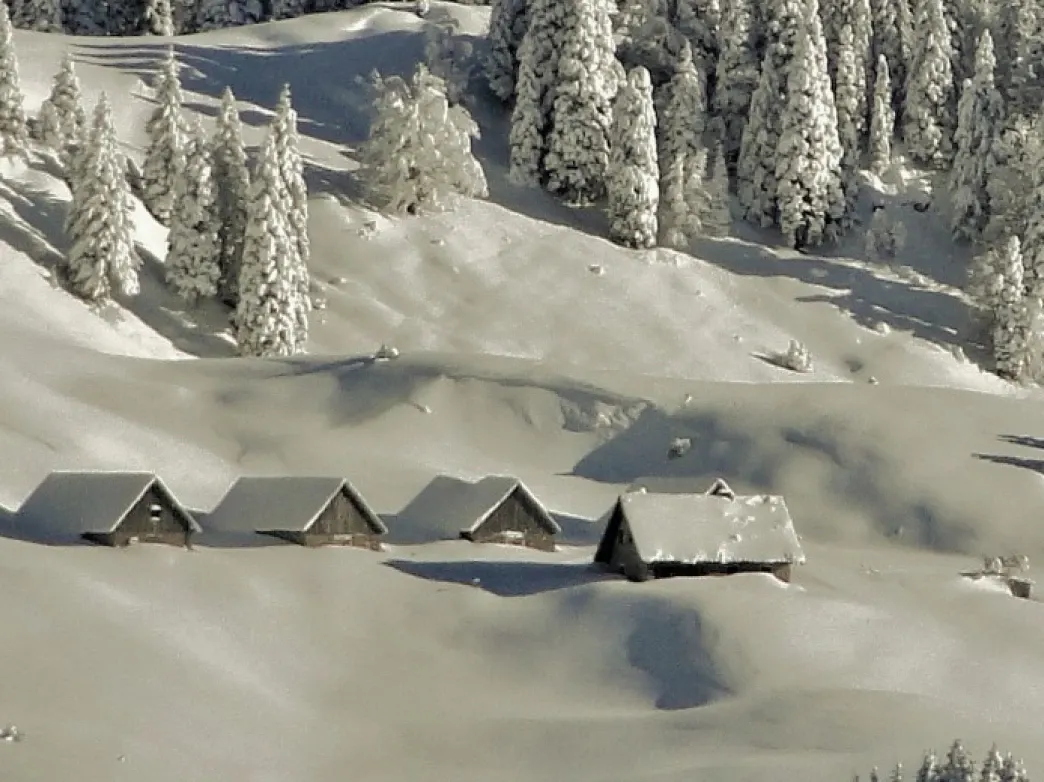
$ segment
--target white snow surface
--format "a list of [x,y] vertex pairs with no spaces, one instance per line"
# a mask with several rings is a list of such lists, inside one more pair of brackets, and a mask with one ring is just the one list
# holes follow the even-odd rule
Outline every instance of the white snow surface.
[[[186,308],[163,283],[167,233],[136,203],[135,240],[143,261],[141,295],[96,312],[55,287],[49,269],[67,248],[61,227],[70,196],[52,156],[36,153],[29,165],[3,163],[0,174],[0,502],[12,513],[52,469],[154,471],[189,509],[211,510],[239,475],[346,475],[395,531],[395,516],[436,474],[519,476],[555,514],[568,544],[552,554],[450,540],[371,551],[291,547],[53,547],[0,537],[3,692],[0,721],[17,725],[25,740],[0,746],[4,779],[175,780],[454,782],[776,780],[782,775],[831,782],[944,748],[957,736],[981,759],[992,742],[1044,770],[1044,624],[1041,603],[978,587],[960,576],[986,553],[1017,552],[1041,562],[1044,422],[1039,391],[1015,387],[982,370],[962,334],[968,303],[957,289],[964,260],[939,215],[910,208],[925,192],[923,177],[897,163],[867,186],[907,226],[909,241],[891,263],[864,261],[858,239],[830,254],[794,255],[777,238],[736,224],[733,238],[698,242],[690,252],[624,250],[607,242],[605,218],[507,183],[505,119],[483,102],[475,112],[491,197],[440,215],[391,219],[360,206],[351,170],[367,125],[365,93],[352,80],[374,68],[407,75],[422,53],[424,24],[452,13],[468,35],[482,35],[489,9],[433,3],[427,21],[396,2],[176,39],[188,112],[210,121],[226,83],[238,96],[248,146],[258,145],[283,81],[292,87],[310,193],[311,272],[328,304],[312,315],[309,358],[237,361],[222,307]],[[588,568],[601,530],[593,521],[639,476],[686,479],[703,488],[720,475],[739,493],[784,496],[808,559],[788,587],[765,575],[633,584]],[[39,106],[66,50],[73,54],[89,107],[106,90],[125,152],[140,163],[151,92],[144,87],[169,40],[83,38],[15,31],[29,113]],[[771,361],[793,339],[809,347],[815,370],[792,374]],[[394,362],[365,359],[383,342],[402,351]],[[688,437],[689,452],[668,460],[669,443]]]
[[621,495],[620,504],[642,561],[683,563],[716,562],[803,563],[805,558],[783,497],[763,495],[738,496],[733,499],[704,494],[629,492]]

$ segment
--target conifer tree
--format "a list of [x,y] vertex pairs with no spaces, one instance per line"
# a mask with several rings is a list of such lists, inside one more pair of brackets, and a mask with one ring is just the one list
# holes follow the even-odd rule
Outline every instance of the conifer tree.
[[11,24],[6,3],[0,3],[0,63],[0,154],[7,156],[15,155],[25,157],[28,153],[28,128],[23,104],[24,100],[20,81],[18,64],[15,51]]
[[834,98],[837,120],[837,132],[842,151],[841,164],[841,175],[847,203],[846,213],[854,209],[858,194],[858,169],[863,145],[862,141],[866,128],[866,92],[867,78],[863,60],[865,53],[856,49],[852,24],[845,22],[838,32],[836,72],[834,79]]
[[871,171],[879,175],[887,169],[891,162],[891,143],[895,120],[891,101],[892,95],[887,57],[882,53],[878,58],[873,100],[871,114],[871,120],[868,147],[869,166]]
[[[1024,289],[1023,269],[1020,244],[1018,237],[1009,237],[1000,256],[1000,286],[998,306],[994,316],[992,346],[998,374],[1008,379],[1019,380],[1025,378],[1030,367],[1029,354],[1029,314]],[[974,773],[971,762],[964,756],[952,769],[950,778],[964,782],[972,782]],[[991,753],[982,769],[981,782],[997,782],[1000,769],[992,766],[993,757]]]
[[706,186],[707,202],[701,222],[705,233],[710,236],[727,236],[731,231],[731,202],[727,164],[725,157],[723,142],[718,138],[713,145],[713,153]]
[[951,60],[952,50],[942,0],[917,0],[914,24],[915,46],[909,68],[903,116],[903,131],[908,150],[913,158],[921,163],[938,164],[949,160],[952,154],[952,137],[954,125],[955,90]]
[[897,763],[892,772],[890,778],[890,782],[903,782],[903,768],[901,763]]
[[182,96],[178,73],[178,64],[173,45],[168,50],[157,76],[156,89],[157,105],[147,121],[146,128],[148,142],[142,167],[143,199],[153,216],[160,222],[166,225],[169,220],[173,201],[173,185],[180,173],[177,168],[178,162],[184,159],[183,148],[185,133],[185,121],[182,115]]
[[42,103],[38,119],[38,131],[42,142],[58,151],[60,160],[68,175],[71,175],[70,166],[73,149],[79,143],[86,128],[87,120],[82,101],[82,92],[71,55],[67,54],[63,58],[60,69],[54,78],[50,94]]
[[201,0],[196,8],[195,23],[196,31],[200,32],[237,26],[253,24],[264,21],[264,9],[261,0]]
[[221,108],[216,121],[216,128],[212,141],[213,183],[218,219],[218,262],[220,271],[219,290],[221,300],[234,308],[238,299],[238,280],[247,220],[247,204],[250,191],[249,173],[240,120],[234,96],[230,88],[226,87],[222,96]]
[[938,769],[935,752],[930,750],[925,753],[922,763],[916,775],[915,782],[935,782]]
[[662,236],[662,244],[677,249],[685,249],[693,237],[703,232],[699,211],[693,208],[692,193],[702,189],[702,182],[697,181],[700,177],[699,167],[705,153],[702,149],[698,157],[689,159],[683,154],[665,163],[666,169],[662,171],[660,187],[660,205],[659,226]]
[[1025,234],[1021,248],[1025,280],[1035,290],[1044,291],[1044,171],[1042,171],[1042,159],[1038,156],[1031,167],[1027,197],[1027,214]]
[[898,3],[894,0],[871,0],[872,40],[872,55],[875,63],[883,56],[885,58],[892,86],[891,105],[893,112],[897,112],[901,106],[903,86],[905,78],[905,62],[900,28]]
[[218,215],[212,176],[212,150],[201,123],[197,119],[189,134],[183,153],[185,158],[175,185],[173,206],[166,259],[167,280],[176,293],[190,304],[217,294],[220,275],[219,256]]
[[1044,101],[1044,64],[1042,60],[1044,49],[1044,6],[1035,0],[1028,2],[999,2],[996,12],[997,33],[995,37],[997,60],[996,80],[1010,114],[1027,116],[1036,112]]
[[[995,743],[988,752],[980,771],[980,782],[1001,782],[1000,777],[1003,764],[1003,759],[997,749]],[[1019,249],[1021,254],[1021,247]]]
[[10,4],[10,19],[14,29],[32,30],[42,32],[63,32],[61,5],[57,0],[14,0]]
[[90,133],[77,166],[77,174],[72,187],[72,198],[66,220],[66,229],[70,242],[70,247],[60,271],[74,294],[88,301],[103,302],[111,298],[114,291],[129,297],[138,293],[137,261],[132,240],[132,202],[125,176],[125,162],[118,148],[112,112],[106,95],[102,93],[95,109]]
[[509,136],[510,154],[509,177],[517,185],[540,186],[543,181],[545,155],[547,151],[547,137],[550,125],[550,106],[557,77],[559,48],[558,39],[563,23],[564,5],[555,0],[528,0],[528,25],[518,51],[518,72],[515,87],[515,103],[513,108]]
[[717,65],[721,53],[720,34],[722,11],[719,0],[676,0],[672,21],[674,27],[684,38],[691,48],[691,55],[698,69],[704,76],[708,85],[715,85],[717,80]]
[[485,73],[491,92],[506,104],[513,98],[515,91],[515,84],[519,66],[518,62],[519,50],[527,25],[526,0],[492,0],[491,7],[489,29],[489,48],[484,65]]
[[547,190],[572,203],[589,203],[604,195],[609,154],[608,139],[612,122],[612,104],[617,86],[612,67],[615,51],[609,0],[557,0],[565,9],[562,31],[557,39],[558,63],[544,165]]
[[714,112],[724,121],[725,129],[723,141],[726,158],[731,170],[738,159],[744,129],[753,93],[759,81],[759,64],[755,47],[753,22],[750,4],[750,0],[722,0],[721,33],[720,37],[721,53],[717,69],[717,78],[712,100]]
[[950,189],[953,201],[953,218],[951,226],[956,239],[974,241],[981,237],[990,217],[988,186],[995,166],[993,147],[995,138],[1002,128],[1003,116],[1002,99],[994,84],[994,56],[992,39],[988,30],[981,37],[976,56],[974,79],[966,81],[961,95],[958,124],[955,136],[956,154],[950,177]]
[[278,207],[284,198],[276,135],[271,129],[265,139],[258,164],[251,178],[251,192],[242,263],[239,280],[240,287],[234,324],[236,341],[241,355],[257,357],[291,356],[299,352],[307,337],[301,333],[302,325],[307,326],[307,305],[302,300],[296,273],[299,266],[296,243],[290,233],[286,219]]
[[304,178],[303,164],[299,150],[299,136],[297,128],[297,114],[292,106],[290,86],[285,84],[281,90],[272,124],[272,129],[276,142],[280,173],[282,180],[284,201],[279,207],[287,219],[288,231],[297,248],[296,259],[299,265],[295,271],[295,277],[300,288],[302,300],[310,306],[310,277],[308,268],[310,259],[310,239],[308,233],[308,199],[307,188]]
[[686,40],[677,59],[671,80],[664,87],[663,109],[659,116],[657,137],[660,162],[665,168],[673,161],[696,153],[703,148],[706,117],[706,105],[703,80],[696,68],[689,43]]
[[611,150],[607,180],[610,239],[628,247],[647,248],[655,246],[657,237],[657,213],[659,198],[659,176],[651,79],[647,70],[640,66],[631,70],[626,84],[619,91],[613,108],[614,120],[611,139]]
[[840,95],[836,98],[840,115],[842,102],[852,104],[845,111],[854,118],[854,126],[859,135],[860,142],[867,125],[870,90],[867,74],[872,65],[871,56],[871,11],[868,0],[838,0],[821,5],[821,15],[827,54],[828,71],[835,92],[848,91],[843,101]]
[[274,20],[290,19],[297,18],[305,14],[306,6],[304,0],[272,0],[271,11],[271,18]]
[[[972,782],[974,774],[974,763],[965,749],[961,741],[958,739],[953,742],[940,772],[947,776],[948,782]],[[1009,244],[1005,247],[1006,251],[1018,246]],[[1006,263],[1002,263],[1002,270],[1006,267]],[[1007,251],[1002,258],[1006,261]],[[1021,292],[1021,284],[1017,287]],[[1003,271],[1001,276],[1005,277]]]
[[174,36],[175,32],[171,0],[146,0],[144,8],[144,17],[142,21],[142,26],[145,32],[152,35],[168,37]]
[[807,4],[801,0],[777,0],[768,11],[769,21],[767,27],[771,32],[767,43],[758,84],[752,96],[748,120],[743,133],[737,169],[739,199],[744,218],[765,228],[778,222],[776,162],[781,133],[781,119],[787,103],[788,76],[794,56],[795,43],[807,18]]
[[781,120],[781,132],[775,176],[777,182],[780,226],[785,236],[797,248],[821,243],[825,238],[833,238],[846,211],[841,168],[842,152],[837,129],[837,115],[827,73],[825,45],[821,30],[816,0],[810,0],[808,14],[797,43],[795,57],[790,69],[786,93],[788,98]]

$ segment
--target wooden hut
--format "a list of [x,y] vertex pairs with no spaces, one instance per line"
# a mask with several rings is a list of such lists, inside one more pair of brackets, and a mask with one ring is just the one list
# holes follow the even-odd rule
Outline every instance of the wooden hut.
[[518,545],[544,551],[554,551],[555,536],[561,533],[561,528],[545,507],[522,481],[512,476],[486,476],[476,483],[441,474],[432,480],[399,515],[404,531],[413,530],[412,540],[445,538],[451,535],[478,543],[494,543]]
[[661,577],[723,575],[747,572],[770,573],[785,582],[790,582],[793,564],[803,563],[805,558],[783,497],[765,495],[735,496],[722,481],[715,492],[694,494],[635,491],[622,494],[605,516],[605,530],[595,555],[595,562],[637,581]]
[[304,546],[345,545],[376,550],[382,549],[380,538],[388,532],[386,526],[353,485],[344,478],[316,476],[245,476],[238,479],[219,503],[204,519],[208,536],[214,540],[246,533],[271,536]]
[[102,545],[121,547],[137,542],[151,542],[190,547],[192,536],[200,531],[200,527],[189,511],[182,506],[158,476],[150,472],[56,471],[48,475],[24,502],[16,515],[16,526],[25,537],[46,542],[69,542],[81,538]]

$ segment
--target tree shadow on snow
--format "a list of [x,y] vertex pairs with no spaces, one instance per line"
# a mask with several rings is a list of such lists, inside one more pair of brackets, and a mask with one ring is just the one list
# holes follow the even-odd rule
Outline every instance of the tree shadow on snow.
[[734,274],[764,278],[785,277],[805,284],[827,288],[829,292],[794,297],[796,302],[829,304],[846,313],[859,325],[872,330],[882,323],[896,331],[905,331],[916,337],[935,344],[965,349],[969,347],[963,338],[970,320],[970,308],[954,292],[933,289],[912,282],[883,279],[869,269],[816,255],[800,255],[794,258],[782,257],[764,247],[741,241],[704,239],[695,243],[694,248],[699,257]]
[[501,597],[524,597],[617,578],[590,564],[578,564],[473,560],[469,561],[430,561],[393,559],[386,561],[386,565],[405,574],[432,581],[476,587]]
[[229,309],[219,302],[208,300],[190,308],[170,289],[165,280],[165,268],[162,262],[144,247],[137,245],[136,250],[142,262],[139,274],[140,293],[136,296],[119,298],[119,304],[178,349],[193,356],[211,358],[231,357],[237,354],[233,340],[220,337],[220,333],[228,328]]
[[[1044,475],[1044,459],[1000,454],[992,454],[974,453],[972,458],[997,464],[1023,468]],[[1026,448],[1039,449],[1044,449],[1044,439],[1030,436],[1016,435],[1000,435],[997,439],[1006,443]]]
[[[970,529],[959,519],[939,515],[926,501],[899,496],[893,491],[894,466],[869,449],[856,447],[832,430],[830,419],[803,427],[767,422],[753,429],[736,409],[707,410],[671,415],[659,408],[647,408],[631,425],[581,458],[569,475],[603,483],[627,485],[645,477],[672,479],[704,488],[718,478],[723,478],[740,494],[766,493],[783,495],[801,534],[828,539],[837,534],[837,513],[846,508],[856,508],[875,534],[883,538],[892,538],[901,524],[904,543],[940,551],[963,552],[974,541]],[[688,437],[694,446],[681,457],[669,458],[668,447],[675,437]],[[814,486],[804,479],[809,464],[828,471]]]

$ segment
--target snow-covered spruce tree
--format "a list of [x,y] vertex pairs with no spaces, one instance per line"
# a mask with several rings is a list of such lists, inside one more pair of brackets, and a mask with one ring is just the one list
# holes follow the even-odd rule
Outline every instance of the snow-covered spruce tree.
[[488,35],[489,45],[484,65],[485,73],[491,92],[506,104],[514,97],[516,79],[518,71],[518,52],[527,26],[527,0],[492,0]]
[[721,55],[720,34],[722,9],[719,0],[676,0],[673,16],[671,22],[691,46],[691,55],[709,87],[713,88],[717,80],[716,69]]
[[[1023,291],[1023,269],[1020,244],[1017,237],[1010,237],[1003,249],[1000,259],[1001,270],[999,276],[1001,280],[998,305],[993,317],[992,348],[998,375],[1011,380],[1023,380],[1030,367],[1029,354],[1030,346],[1027,302]],[[971,761],[965,766],[958,767],[952,778],[962,780],[972,780]],[[985,767],[981,776],[982,782],[995,782],[998,770]],[[992,759],[988,756],[987,763]]]
[[211,142],[213,166],[212,174],[218,224],[218,236],[219,294],[222,301],[234,307],[238,299],[238,281],[247,217],[247,204],[249,193],[249,175],[240,119],[234,96],[230,88],[226,87],[222,96],[221,108],[216,120],[216,128]]
[[988,752],[981,769],[980,774],[980,782],[1000,782],[1000,774],[1003,763],[1003,759],[997,749],[995,743]]
[[309,274],[310,240],[308,233],[308,196],[302,161],[299,150],[299,134],[297,128],[297,112],[293,109],[290,88],[287,83],[281,90],[272,124],[272,131],[275,136],[280,174],[282,178],[284,201],[280,207],[287,220],[289,234],[296,244],[298,267],[295,271],[295,277],[301,289],[303,301],[310,304],[310,278]]
[[909,66],[903,115],[903,133],[908,151],[915,160],[928,164],[941,164],[952,157],[952,136],[955,123],[955,90],[951,60],[952,50],[942,0],[916,0],[916,13],[914,19],[914,36],[915,46]]
[[71,246],[59,271],[74,294],[88,301],[101,302],[111,299],[114,290],[125,296],[137,295],[139,287],[137,273],[138,263],[132,242],[132,210],[131,195],[125,177],[125,162],[118,148],[111,107],[103,92],[95,109],[89,136],[77,164],[78,174],[72,185],[72,198],[66,220],[66,230]]
[[[1025,209],[1025,231],[1021,249],[1023,261],[1024,277],[1028,288],[1044,293],[1044,169],[1044,157],[1041,153],[1039,136],[1037,136],[1035,154],[1026,156],[1025,161],[1029,167],[1029,177],[1023,181],[1027,190],[1023,208]],[[1010,228],[1020,228],[1020,215],[1012,215],[1008,221]]]
[[901,94],[905,78],[905,63],[899,23],[899,8],[896,0],[870,0],[871,6],[872,38],[871,54],[875,63],[883,56],[886,60],[892,84],[893,93],[890,98],[893,111],[897,111],[901,104]]
[[759,79],[759,65],[755,45],[750,0],[722,0],[720,38],[721,52],[716,72],[717,78],[711,102],[713,110],[724,122],[725,132],[723,141],[726,157],[730,170],[734,169],[740,151],[742,136],[751,102],[751,98]]
[[144,8],[144,16],[142,24],[143,30],[149,34],[166,37],[171,37],[175,35],[175,31],[171,0],[146,0]]
[[647,248],[655,246],[657,237],[657,213],[659,198],[659,174],[656,145],[656,120],[653,105],[651,77],[646,69],[638,66],[629,73],[626,85],[620,89],[614,104],[609,165],[607,177],[608,211],[610,221],[609,239],[631,248]]
[[220,275],[219,257],[218,215],[212,176],[212,149],[198,118],[191,129],[183,152],[185,160],[175,184],[173,205],[165,265],[167,281],[179,296],[191,304],[217,294]]
[[73,148],[79,143],[86,128],[86,114],[82,101],[82,92],[71,55],[65,54],[60,69],[54,78],[50,94],[42,103],[38,117],[38,133],[41,141],[57,151],[61,162],[68,176]]
[[994,84],[994,56],[992,40],[989,31],[985,31],[980,40],[976,56],[974,78],[965,82],[960,99],[958,123],[955,135],[956,153],[950,176],[950,187],[953,209],[951,227],[957,240],[977,241],[982,235],[990,218],[988,185],[995,167],[995,159],[992,147],[996,136],[1002,130],[1003,116],[1003,101]]
[[842,149],[841,167],[842,179],[846,200],[846,214],[854,209],[858,196],[859,183],[858,172],[867,122],[866,92],[867,78],[864,62],[864,51],[857,51],[851,23],[843,23],[838,33],[836,69],[834,79],[834,101],[836,109],[838,138]]
[[558,41],[562,29],[564,5],[556,0],[527,0],[528,24],[518,51],[518,69],[515,87],[515,102],[512,113],[509,137],[510,154],[509,177],[516,185],[539,186],[543,183],[543,162],[547,147],[547,136],[550,123],[550,106],[557,77],[559,48]]
[[367,186],[374,201],[384,208],[411,214],[450,207],[454,196],[484,197],[488,190],[482,167],[471,152],[471,141],[478,135],[478,128],[463,105],[449,107],[440,82],[421,64],[409,84],[397,76],[377,79],[374,117],[368,138],[361,151]]
[[706,118],[706,106],[703,81],[695,65],[690,46],[686,40],[676,64],[674,73],[670,81],[664,88],[663,110],[658,117],[657,143],[660,165],[668,169],[674,160],[685,158],[695,154],[704,147],[704,137]]
[[424,58],[430,73],[443,80],[448,101],[452,106],[467,101],[475,67],[474,47],[466,36],[461,35],[459,21],[454,17],[447,17],[428,23],[425,28]]
[[1002,782],[1028,782],[1028,775],[1024,766],[1021,760],[1016,760],[1009,752],[1005,757],[1003,764],[1002,763],[1001,778]]
[[936,778],[938,769],[937,764],[937,758],[934,751],[927,751],[924,756],[922,763],[915,777],[915,782],[933,782]]
[[284,199],[276,135],[270,130],[263,144],[261,156],[251,178],[251,188],[237,308],[234,320],[235,338],[241,355],[257,357],[289,356],[300,352],[308,334],[300,334],[302,324],[307,324],[307,304],[302,298],[296,275],[299,264],[296,245],[279,205]]
[[832,2],[821,4],[820,9],[827,54],[828,71],[835,92],[844,93],[844,100],[839,94],[835,100],[840,115],[844,104],[852,104],[845,110],[853,119],[860,143],[867,127],[870,86],[867,75],[873,64],[871,57],[871,11],[868,0],[837,0]]
[[0,2],[0,73],[0,154],[24,156],[28,154],[28,128],[23,104],[24,98],[22,93],[11,25],[6,4]]
[[999,4],[996,13],[996,27],[995,38],[997,58],[997,84],[1005,99],[1008,113],[1019,115],[1029,115],[1036,112],[1044,101],[1044,8],[1040,2],[1004,2]]
[[891,144],[895,123],[895,119],[892,104],[892,92],[887,57],[882,53],[878,58],[873,99],[871,110],[868,149],[869,166],[871,171],[878,175],[883,174],[891,164]]
[[544,162],[547,189],[569,203],[582,204],[597,200],[605,194],[609,149],[608,140],[612,122],[612,103],[618,85],[611,65],[616,57],[609,0],[557,0],[564,8],[564,23],[558,40],[558,64]]
[[994,140],[991,148],[995,162],[987,186],[988,199],[990,208],[989,220],[982,239],[987,244],[1002,240],[1009,235],[1023,236],[1025,253],[1029,244],[1028,230],[1030,217],[1038,208],[1044,208],[1044,203],[1039,207],[1034,203],[1034,192],[1041,167],[1044,163],[1044,135],[1042,126],[1043,116],[1031,120],[1017,115],[1009,115],[1002,130]]
[[889,778],[890,782],[903,782],[903,767],[901,763],[897,763],[893,769],[891,773]]
[[178,63],[173,46],[167,48],[167,53],[158,72],[155,87],[157,105],[146,122],[148,141],[142,168],[143,198],[145,204],[154,217],[165,226],[169,220],[173,201],[173,185],[180,173],[177,169],[178,162],[184,159],[181,154],[185,133],[185,121],[182,114],[182,95],[178,72]]
[[790,243],[798,249],[836,237],[846,211],[841,166],[842,152],[837,129],[837,116],[826,67],[826,56],[816,0],[810,0],[808,16],[799,37],[787,84],[787,100],[781,120],[781,133],[775,173],[781,230]]
[[713,155],[710,159],[710,165],[706,179],[706,203],[701,219],[703,230],[708,236],[727,236],[731,231],[731,198],[729,190],[729,177],[722,139],[716,139],[713,145]]
[[[690,196],[693,190],[702,190],[702,176],[700,172],[700,164],[705,158],[705,151],[701,150],[699,157],[689,160],[680,155],[665,164],[669,167],[661,172],[658,226],[661,232],[661,244],[677,249],[686,249],[692,238],[703,232],[698,211],[692,208]],[[693,176],[689,176],[691,170],[695,172]]]
[[875,205],[872,218],[865,237],[865,250],[868,257],[873,260],[883,260],[887,261],[895,258],[905,245],[907,234],[905,225],[901,222],[895,220],[883,205]]
[[261,0],[200,0],[196,12],[195,26],[197,31],[202,32],[210,30],[253,24],[264,21],[265,16]]
[[43,32],[63,32],[61,7],[58,0],[14,0],[10,5],[10,16],[13,27],[17,29],[32,30]]
[[305,14],[306,6],[304,0],[272,0],[271,7],[271,20],[277,20],[297,18]]
[[807,0],[776,0],[767,11],[769,35],[758,84],[751,99],[748,120],[743,133],[737,169],[739,202],[745,219],[756,225],[767,227],[778,223],[776,160],[781,134],[781,119],[787,104],[788,77],[798,36],[807,19]]

